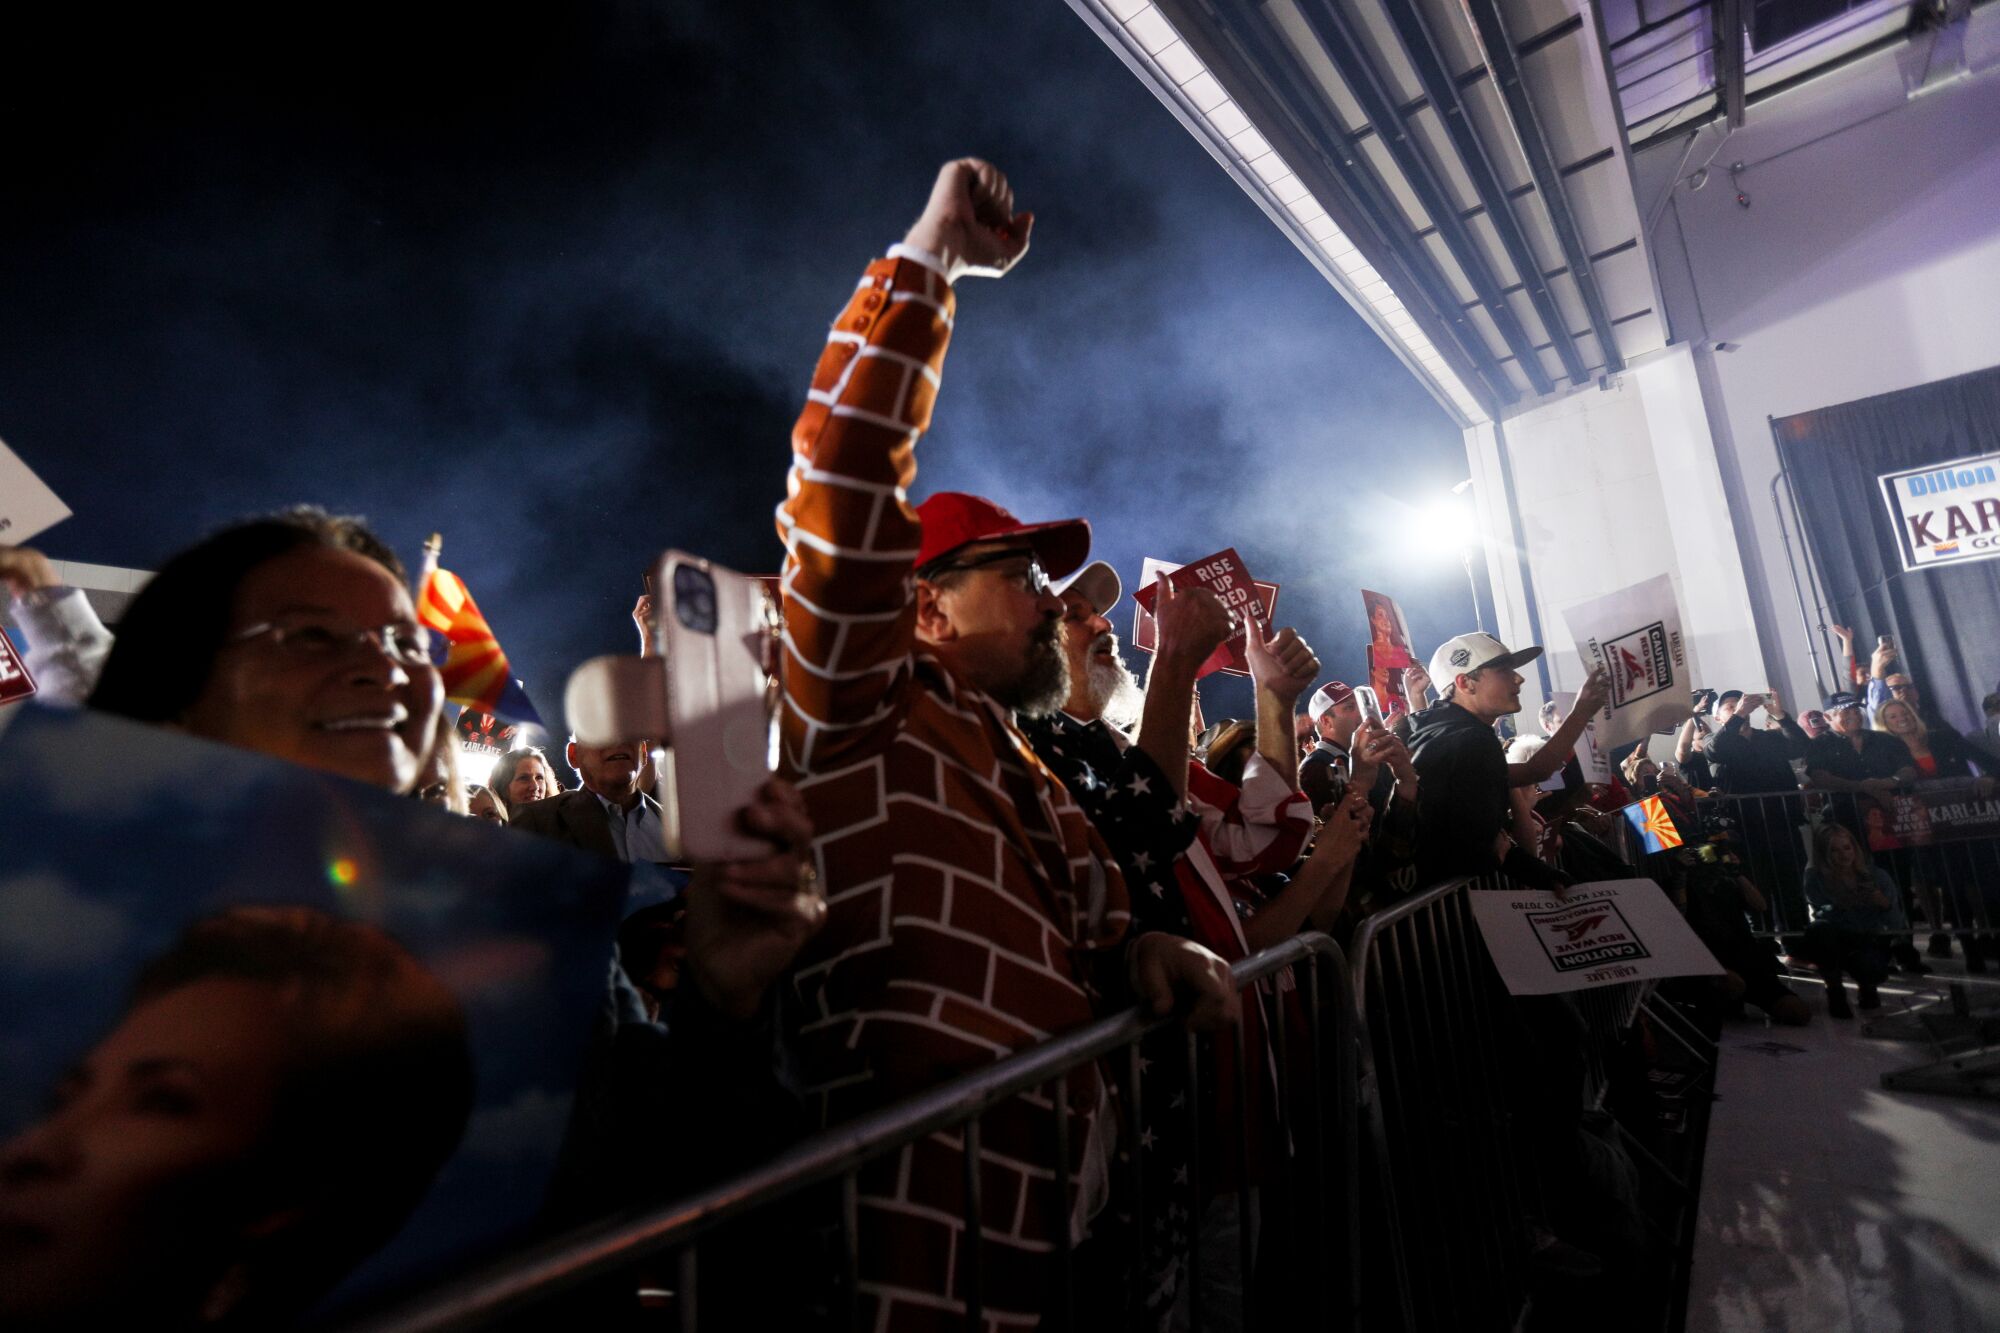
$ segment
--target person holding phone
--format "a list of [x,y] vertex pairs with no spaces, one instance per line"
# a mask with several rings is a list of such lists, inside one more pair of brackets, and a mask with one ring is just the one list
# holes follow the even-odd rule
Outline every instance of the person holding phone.
[[[1719,727],[1707,749],[1718,789],[1732,794],[1793,792],[1800,785],[1790,761],[1805,758],[1808,740],[1802,728],[1787,713],[1776,691],[1747,694],[1739,690],[1726,690],[1718,696],[1713,713]],[[1755,730],[1749,725],[1752,712],[1761,707],[1771,725]]]

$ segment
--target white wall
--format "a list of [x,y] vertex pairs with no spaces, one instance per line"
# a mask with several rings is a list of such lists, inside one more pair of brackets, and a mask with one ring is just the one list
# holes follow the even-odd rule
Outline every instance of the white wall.
[[[1930,46],[1925,38],[1750,109],[1748,124],[1724,141],[1721,126],[1647,152],[1635,161],[1641,203],[1661,219],[1650,237],[1676,340],[1691,345],[1771,683],[1788,687],[1795,701],[1816,692],[1769,490],[1779,465],[1767,420],[2000,365],[2000,13],[1977,14],[1965,44],[1967,74],[1939,83],[1948,46],[1933,61],[1930,90],[1912,99]],[[1710,161],[1705,185],[1691,190],[1686,176]],[[1741,344],[1735,351],[1713,351],[1715,343]],[[1892,627],[1858,626],[1869,636]]]
[[1485,532],[1505,532],[1506,515],[1489,514],[1483,499],[1498,496],[1498,441],[1504,441],[1521,520],[1520,547],[1505,536],[1488,544],[1489,571],[1500,600],[1501,639],[1513,645],[1533,640],[1526,595],[1533,590],[1554,688],[1575,690],[1584,675],[1563,615],[1567,608],[1664,574],[1671,576],[1680,602],[1694,681],[1727,686],[1761,675],[1755,631],[1691,353],[1681,346],[1647,359],[1597,388],[1543,403],[1505,421],[1497,433],[1487,426],[1467,433]]

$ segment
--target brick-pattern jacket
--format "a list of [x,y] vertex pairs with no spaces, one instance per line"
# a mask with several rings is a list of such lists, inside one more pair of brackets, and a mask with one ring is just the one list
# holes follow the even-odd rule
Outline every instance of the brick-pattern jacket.
[[[782,582],[783,766],[800,787],[816,829],[814,852],[831,913],[795,970],[807,1082],[829,1123],[875,1108],[1091,1020],[1101,1004],[1092,973],[1117,976],[1130,921],[1127,886],[1104,843],[996,701],[960,682],[916,641],[913,562],[920,544],[920,521],[907,498],[917,441],[929,422],[956,305],[950,285],[930,258],[899,246],[868,268],[831,331],[793,435],[794,458],[777,523],[788,552]],[[1105,1079],[1090,1066],[1070,1078],[1076,1197],[1054,1197],[1052,1103],[1025,1095],[995,1107],[982,1119],[983,1289],[989,1326],[1033,1324],[1047,1289],[1057,1226],[1073,1232],[1104,1202],[1114,1126]],[[964,1306],[963,1143],[957,1131],[934,1135],[884,1159],[860,1178],[861,1288],[873,1328],[959,1327]]]

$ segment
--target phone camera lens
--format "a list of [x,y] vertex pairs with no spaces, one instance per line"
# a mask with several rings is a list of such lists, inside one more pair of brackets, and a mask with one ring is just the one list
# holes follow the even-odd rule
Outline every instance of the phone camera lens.
[[712,578],[706,571],[692,566],[682,565],[675,568],[673,579],[674,613],[679,623],[692,632],[702,634],[715,634],[718,623],[715,586]]

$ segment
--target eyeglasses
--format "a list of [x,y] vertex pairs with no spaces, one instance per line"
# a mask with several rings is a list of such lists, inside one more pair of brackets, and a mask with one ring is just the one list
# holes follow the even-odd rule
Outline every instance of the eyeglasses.
[[1892,693],[1900,695],[1908,692],[1914,689],[1914,684],[1907,682],[1900,684],[1894,684],[1889,687]]
[[1035,596],[1043,595],[1052,591],[1052,583],[1033,551],[1021,548],[1003,548],[941,566],[936,570],[937,574],[969,572],[990,567],[1013,560],[1026,560],[1025,567],[1012,577],[1020,582],[1024,590]]
[[225,641],[234,645],[266,636],[278,650],[301,660],[336,660],[366,645],[403,667],[427,667],[432,665],[430,636],[424,626],[393,624],[371,629],[345,631],[314,623],[288,624],[264,622],[236,632]]

